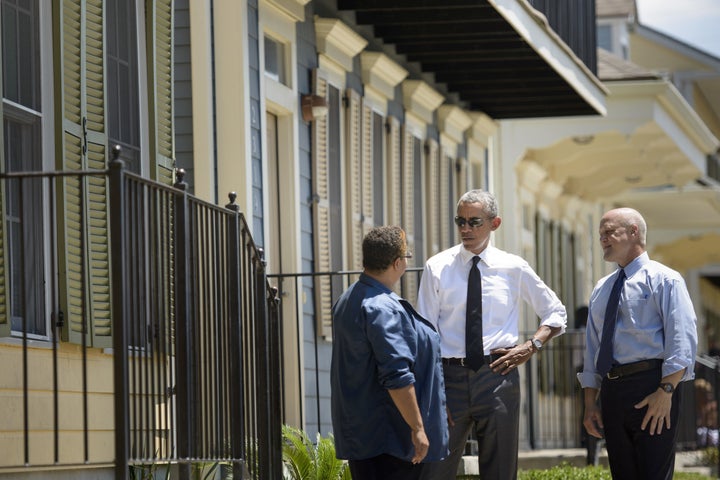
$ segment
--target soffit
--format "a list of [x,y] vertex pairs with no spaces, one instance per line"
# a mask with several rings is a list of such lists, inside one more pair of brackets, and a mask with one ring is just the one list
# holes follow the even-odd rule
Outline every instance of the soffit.
[[599,81],[550,28],[545,18],[524,0],[337,0],[339,11],[352,11],[357,25],[371,27],[374,37],[394,47],[396,53],[410,62],[418,64],[424,74],[433,74],[435,82],[445,86],[448,94],[456,95],[462,108],[483,112],[495,119],[553,117],[605,114],[605,89]]
[[636,16],[636,11],[635,0],[596,0],[596,14],[598,18],[607,17],[623,17],[627,18],[632,16]]
[[543,147],[528,149],[524,161],[537,163],[547,175],[543,180],[559,185],[563,194],[589,201],[606,201],[631,190],[669,186],[680,188],[704,176],[707,155],[718,151],[720,143],[678,93],[664,80],[646,81],[609,82],[608,118],[578,119],[570,125],[566,123],[566,133],[553,143]]

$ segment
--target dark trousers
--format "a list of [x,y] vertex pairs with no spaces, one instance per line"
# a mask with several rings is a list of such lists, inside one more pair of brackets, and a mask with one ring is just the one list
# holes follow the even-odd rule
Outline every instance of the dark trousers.
[[459,463],[464,451],[469,432],[474,429],[478,442],[478,457],[480,478],[484,480],[513,480],[517,478],[519,411],[520,393],[518,369],[505,376],[495,373],[485,364],[476,373],[468,368],[457,365],[444,366],[444,376],[447,405],[454,423],[450,428],[449,446],[450,456],[441,462],[431,462],[427,464],[422,476],[422,480],[452,480],[456,478]]
[[425,464],[415,464],[387,454],[383,454],[369,459],[357,460],[349,460],[348,463],[353,480],[418,480]]
[[637,409],[633,406],[650,394],[656,391],[661,379],[661,368],[657,368],[613,380],[605,378],[602,383],[600,395],[602,414],[608,459],[613,479],[618,480],[669,480],[673,478],[680,398],[679,389],[673,394],[671,413],[671,429],[664,428],[660,434],[649,435],[649,424],[645,430],[641,430],[642,421],[648,408]]

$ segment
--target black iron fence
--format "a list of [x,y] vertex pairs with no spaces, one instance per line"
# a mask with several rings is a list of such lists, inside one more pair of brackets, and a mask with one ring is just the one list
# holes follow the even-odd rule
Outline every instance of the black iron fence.
[[[114,478],[141,478],[165,472],[172,478],[189,479],[199,471],[220,470],[237,479],[276,479],[282,476],[281,435],[280,332],[276,292],[267,283],[263,257],[233,199],[225,209],[202,201],[187,193],[181,179],[174,187],[159,184],[125,171],[121,162],[113,161],[108,171],[1,173],[3,207],[12,203],[8,193],[27,190],[31,184],[50,200],[51,219],[47,223],[43,250],[51,252],[37,268],[55,273],[59,244],[55,218],[62,210],[76,222],[80,240],[72,247],[79,261],[69,265],[80,292],[72,312],[60,311],[58,297],[68,285],[45,281],[52,324],[46,332],[34,332],[26,311],[21,322],[13,322],[10,343],[22,371],[18,381],[21,391],[0,414],[0,432],[15,445],[0,455],[0,471],[100,467],[114,469]],[[96,291],[105,294],[112,309],[107,334],[112,336],[111,351],[85,342],[90,336]],[[29,292],[12,275],[5,296],[27,307]],[[93,211],[85,207],[87,199],[100,191],[107,194],[107,211]],[[79,347],[60,340],[71,323],[79,325]],[[104,234],[106,251],[94,250],[88,238]],[[106,265],[110,275],[102,281],[92,277],[95,265]],[[71,183],[78,204],[68,204],[68,195],[57,194]],[[15,260],[2,268],[18,268]],[[52,373],[36,368],[41,362]],[[19,413],[24,423],[11,418]]]

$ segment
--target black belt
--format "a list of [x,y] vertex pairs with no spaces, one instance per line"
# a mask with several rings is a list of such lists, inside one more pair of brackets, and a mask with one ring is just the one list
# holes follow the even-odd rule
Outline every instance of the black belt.
[[649,360],[645,360],[617,366],[611,368],[606,377],[611,380],[615,380],[627,376],[642,372],[656,369],[662,367],[663,360],[659,359],[653,359]]
[[[465,358],[442,358],[442,364],[445,366],[461,366],[465,367]],[[493,354],[484,356],[485,362],[488,365],[502,356],[501,354]]]

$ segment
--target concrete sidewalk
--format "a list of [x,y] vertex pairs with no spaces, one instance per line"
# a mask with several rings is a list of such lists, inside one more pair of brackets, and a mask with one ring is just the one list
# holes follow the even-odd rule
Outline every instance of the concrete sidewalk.
[[[575,466],[582,467],[586,465],[587,453],[586,449],[555,449],[520,451],[518,460],[519,470],[548,469],[566,463]],[[707,466],[698,466],[700,453],[693,451],[676,453],[675,471],[693,472],[708,476],[712,476],[712,468]],[[476,456],[464,456],[457,474],[478,475],[478,470]],[[598,463],[607,467],[607,451],[602,447],[598,457]]]

